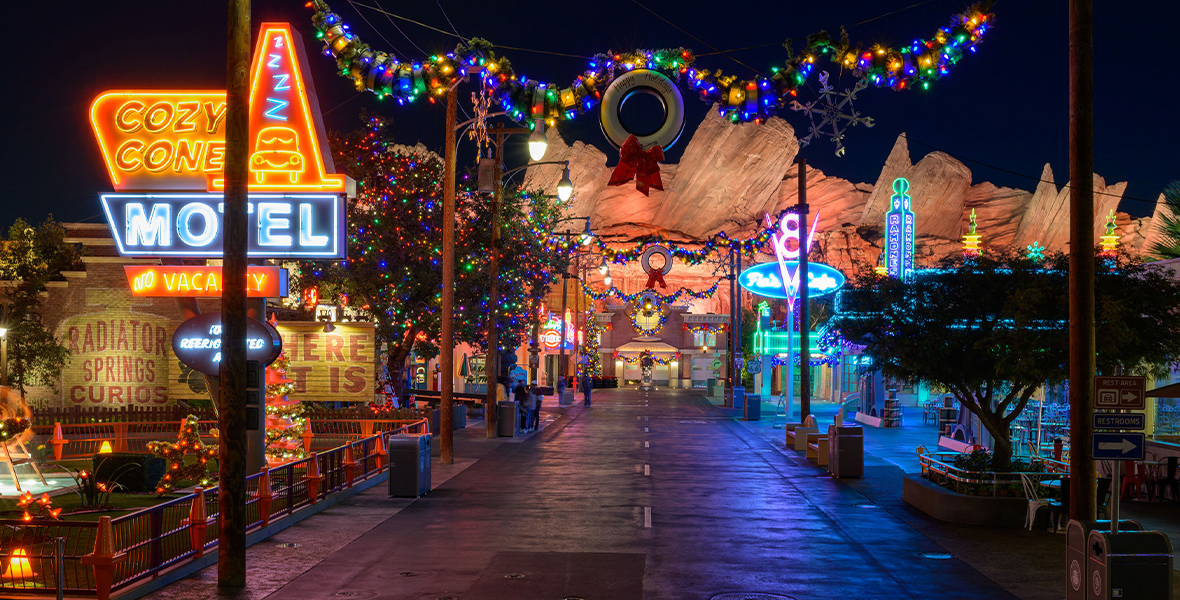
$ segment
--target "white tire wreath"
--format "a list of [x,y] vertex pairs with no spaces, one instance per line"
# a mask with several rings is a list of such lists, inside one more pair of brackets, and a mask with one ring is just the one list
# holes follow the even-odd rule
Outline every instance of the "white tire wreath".
[[644,272],[650,274],[652,270],[650,263],[650,258],[655,255],[660,255],[664,257],[664,265],[661,270],[664,275],[668,274],[672,267],[672,256],[669,250],[665,246],[656,245],[648,248],[641,256],[641,264]]
[[[684,101],[680,90],[672,79],[660,72],[646,69],[636,69],[616,77],[607,88],[603,95],[600,107],[600,123],[603,133],[614,146],[621,147],[630,135],[635,135],[643,149],[657,144],[666,149],[673,145],[683,132],[685,121]],[[664,118],[660,126],[653,131],[643,134],[629,131],[622,123],[621,108],[629,98],[638,93],[650,94],[659,99],[664,109]]]

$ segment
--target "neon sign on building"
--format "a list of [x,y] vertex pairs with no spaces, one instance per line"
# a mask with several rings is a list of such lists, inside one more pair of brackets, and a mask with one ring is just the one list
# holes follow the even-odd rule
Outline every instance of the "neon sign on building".
[[[787,214],[780,222],[778,233],[771,237],[776,256],[776,262],[755,265],[743,271],[739,276],[739,284],[747,290],[760,296],[787,300],[789,310],[793,310],[800,291],[798,267],[801,252],[809,252],[818,225],[819,215],[815,216],[805,240],[802,236],[803,228],[799,214]],[[807,287],[809,298],[834,292],[844,285],[846,279],[840,271],[822,263],[809,262]],[[769,225],[770,218],[767,214],[766,219]],[[796,243],[788,244],[792,239]]]
[[[114,90],[99,95],[91,105],[90,120],[116,193],[103,195],[101,200],[121,255],[220,257],[225,134],[226,92],[218,90]],[[345,177],[335,174],[324,129],[309,79],[301,41],[287,24],[268,23],[261,27],[252,62],[249,109],[251,139],[249,163],[250,175],[249,256],[257,257],[343,258]]]
[[886,256],[885,265],[887,274],[892,278],[909,279],[914,273],[915,216],[911,209],[910,184],[906,178],[897,178],[893,183],[894,193],[891,198],[891,207],[886,216]]

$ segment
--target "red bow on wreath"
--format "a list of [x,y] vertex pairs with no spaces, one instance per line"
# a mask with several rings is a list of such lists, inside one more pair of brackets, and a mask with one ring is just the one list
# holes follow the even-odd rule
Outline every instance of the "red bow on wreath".
[[649,273],[649,278],[646,285],[646,288],[654,288],[657,283],[658,283],[660,287],[666,289],[667,287],[663,278],[663,268],[653,268]]
[[648,150],[643,150],[635,135],[630,135],[620,149],[620,162],[613,172],[609,181],[609,185],[613,186],[625,184],[634,177],[637,190],[641,191],[645,196],[649,195],[649,188],[663,190],[658,163],[664,159],[661,146],[657,144]]

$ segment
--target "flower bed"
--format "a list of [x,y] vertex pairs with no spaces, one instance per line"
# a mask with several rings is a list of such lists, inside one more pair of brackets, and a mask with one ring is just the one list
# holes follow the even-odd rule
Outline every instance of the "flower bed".
[[977,450],[970,453],[933,453],[919,452],[919,459],[922,466],[922,476],[929,481],[962,495],[1021,498],[1025,496],[1020,475],[1026,475],[1035,481],[1060,478],[1068,475],[1068,465],[1050,459],[1014,460],[1009,462],[1008,470],[992,472],[991,455],[987,450]]

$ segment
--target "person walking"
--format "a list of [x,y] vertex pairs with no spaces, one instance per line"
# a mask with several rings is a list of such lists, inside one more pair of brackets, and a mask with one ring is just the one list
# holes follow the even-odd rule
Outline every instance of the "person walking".
[[531,431],[537,429],[539,422],[539,408],[541,397],[535,385],[529,387],[526,397],[527,409],[526,428]]
[[587,373],[583,373],[581,381],[581,385],[583,389],[584,401],[584,406],[588,407],[591,406],[591,391],[593,387],[593,382],[591,378]]

